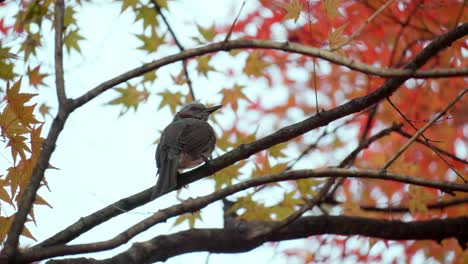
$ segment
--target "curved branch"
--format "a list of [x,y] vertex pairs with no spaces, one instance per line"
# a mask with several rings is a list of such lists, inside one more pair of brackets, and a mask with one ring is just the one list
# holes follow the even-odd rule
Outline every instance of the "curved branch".
[[[391,68],[383,69],[366,64],[355,60],[340,56],[332,52],[294,43],[263,40],[244,40],[240,40],[224,41],[210,44],[200,47],[186,50],[143,65],[122,74],[101,84],[74,100],[74,110],[111,88],[119,84],[169,64],[209,53],[221,51],[229,51],[235,49],[243,49],[247,48],[260,49],[272,49],[301,54],[318,58],[347,67],[354,70],[365,73],[382,77],[431,78],[436,78],[460,76],[468,76],[468,67],[453,69],[437,69],[422,71],[415,71],[415,69],[405,68],[404,70]],[[447,33],[442,35],[438,39],[443,38],[450,43],[465,35],[468,27],[468,22]],[[456,37],[454,39],[446,38],[449,34]]]
[[[40,256],[38,260],[63,255],[95,252],[112,249],[125,243],[137,235],[145,231],[158,223],[163,222],[170,218],[184,213],[197,211],[214,202],[241,191],[254,187],[270,183],[288,180],[295,180],[307,178],[322,178],[327,177],[336,178],[340,177],[361,178],[368,178],[394,181],[435,188],[452,191],[457,191],[468,192],[468,185],[436,181],[424,179],[414,176],[409,176],[373,170],[353,170],[338,168],[331,168],[327,169],[286,171],[282,173],[253,178],[237,184],[225,188],[209,195],[186,201],[180,204],[169,207],[161,210],[131,227],[110,240],[88,244],[83,244],[67,246],[65,245],[51,245],[50,242],[46,241],[26,251],[23,255],[23,257],[31,255]],[[258,238],[259,234],[264,235],[263,231],[259,233],[259,230],[266,230],[270,233],[269,228],[258,228],[252,235]],[[275,225],[269,225],[276,230],[277,224],[282,222],[276,222]],[[332,186],[327,181],[326,185]],[[321,202],[318,199],[316,203]],[[280,227],[284,228],[285,224]],[[294,220],[300,216],[299,214]],[[292,223],[288,221],[288,225]]]
[[468,217],[460,217],[444,219],[437,219],[422,221],[405,222],[396,220],[386,220],[344,216],[310,216],[301,218],[280,230],[266,236],[253,240],[248,239],[249,235],[260,226],[268,226],[274,224],[269,222],[242,222],[237,226],[231,226],[220,229],[195,229],[184,231],[169,235],[158,236],[146,242],[136,243],[129,249],[109,259],[99,260],[82,258],[72,259],[54,260],[53,263],[147,263],[167,260],[169,258],[186,253],[204,251],[214,253],[237,253],[249,251],[267,242],[279,241],[304,238],[317,235],[329,234],[350,236],[357,235],[393,240],[431,240],[439,242],[449,238],[456,238],[462,246],[466,243],[468,235]]
[[[364,211],[383,213],[405,213],[410,212],[410,208],[402,206],[382,207],[369,206],[365,205],[360,205],[360,209]],[[468,203],[468,197],[462,198],[444,201],[439,202],[426,205],[427,209],[432,210],[440,210],[444,209],[448,207],[456,206]],[[342,205],[343,203],[330,198],[331,199],[325,199],[321,204],[338,205]]]
[[[323,111],[305,120],[283,128],[272,134],[256,141],[240,146],[233,150],[217,158],[210,161],[210,165],[206,164],[198,168],[181,175],[180,180],[179,187],[188,184],[205,177],[230,165],[240,160],[245,159],[259,151],[267,149],[275,145],[289,140],[321,126],[324,126],[333,121],[353,113],[361,111],[381,100],[391,95],[408,77],[390,78],[380,87],[368,95],[354,99],[340,106],[328,111]],[[37,247],[42,247],[67,243],[83,233],[108,220],[120,214],[128,211],[149,202],[152,187],[133,195],[119,201],[81,219],[57,234],[36,246]],[[443,34],[422,50],[405,68],[413,72],[422,65],[439,51],[445,48],[458,39],[468,34],[468,22],[445,34]],[[127,78],[132,78],[130,76],[146,69],[147,65],[145,65],[131,73],[117,77],[102,84],[75,100],[75,108],[87,102],[112,86],[119,80]],[[185,51],[185,57],[194,56],[194,49]],[[177,59],[177,55],[165,59],[173,62]],[[153,62],[158,66],[157,62]]]

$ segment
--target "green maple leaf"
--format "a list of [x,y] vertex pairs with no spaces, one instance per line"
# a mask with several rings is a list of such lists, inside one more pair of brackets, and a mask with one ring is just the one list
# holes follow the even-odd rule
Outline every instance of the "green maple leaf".
[[207,73],[211,71],[215,71],[215,68],[208,64],[210,63],[211,57],[205,56],[201,56],[203,57],[198,57],[197,60],[198,64],[196,69],[198,72],[206,77],[207,77]]
[[76,25],[76,20],[74,16],[76,12],[74,10],[72,6],[68,6],[65,8],[64,15],[64,24],[65,28],[69,27],[71,25]]
[[121,13],[122,13],[129,7],[131,7],[133,11],[134,10],[135,10],[137,6],[138,2],[138,0],[117,0],[122,2],[122,6]]
[[160,8],[168,10],[168,4],[167,0],[156,0],[156,2]]
[[150,26],[154,28],[158,25],[157,17],[157,13],[156,12],[153,8],[145,6],[140,7],[135,9],[136,14],[136,18],[135,21],[142,20],[143,22],[143,28],[145,29]]
[[146,51],[149,53],[155,52],[164,42],[165,36],[165,34],[161,36],[160,37],[153,27],[151,30],[151,35],[149,36],[144,35],[146,34],[135,35],[143,42],[143,46],[138,47],[138,49]]
[[170,106],[169,107],[172,113],[175,113],[176,111],[177,106],[184,104],[182,99],[184,96],[182,93],[178,92],[174,93],[167,90],[162,92],[158,93],[162,98],[162,100],[160,104],[158,109],[161,109],[166,106]]
[[266,62],[261,59],[261,55],[259,51],[254,51],[254,52],[250,54],[246,61],[246,64],[244,68],[244,73],[248,75],[248,76],[252,76],[259,77],[263,75],[262,72],[265,68],[269,66],[270,64]]
[[79,30],[77,29],[73,29],[75,30],[70,30],[69,32],[65,33],[64,39],[63,40],[68,53],[70,53],[72,49],[76,50],[77,52],[81,53],[81,50],[79,46],[78,42],[85,39],[84,37],[79,34]]
[[41,44],[41,35],[38,33],[33,33],[35,34],[28,33],[26,40],[21,44],[20,51],[23,51],[24,53],[24,59],[26,62],[31,54],[36,55],[36,50]]
[[199,25],[197,25],[197,28],[201,36],[201,38],[199,37],[192,37],[192,39],[196,41],[199,44],[201,44],[212,41],[216,35],[216,33],[214,25],[208,28],[205,28]]
[[132,84],[127,83],[127,87],[125,88],[115,88],[114,90],[118,92],[119,93],[118,97],[109,102],[108,104],[113,105],[117,105],[121,104],[124,108],[120,114],[121,115],[125,114],[130,108],[134,108],[134,110],[137,110],[139,104],[142,102],[147,100],[149,96],[149,94],[145,87],[144,91],[139,91],[136,87],[131,85]]

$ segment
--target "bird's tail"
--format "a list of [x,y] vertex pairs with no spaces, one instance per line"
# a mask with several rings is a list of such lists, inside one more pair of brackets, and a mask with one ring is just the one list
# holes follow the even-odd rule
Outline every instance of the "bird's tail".
[[166,157],[161,164],[161,168],[158,169],[159,176],[157,182],[157,183],[153,189],[150,200],[153,200],[173,190],[177,187],[177,181],[178,171],[177,173],[178,158],[170,159]]

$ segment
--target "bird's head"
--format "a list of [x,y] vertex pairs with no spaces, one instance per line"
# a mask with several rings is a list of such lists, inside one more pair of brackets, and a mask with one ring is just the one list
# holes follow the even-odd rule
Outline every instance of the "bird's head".
[[185,118],[192,118],[207,121],[210,114],[222,107],[222,105],[219,105],[207,108],[203,104],[195,102],[186,105],[176,114],[173,121],[176,121]]

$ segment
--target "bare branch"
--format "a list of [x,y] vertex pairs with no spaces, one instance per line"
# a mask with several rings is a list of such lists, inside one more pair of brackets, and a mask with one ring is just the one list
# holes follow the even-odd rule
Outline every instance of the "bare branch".
[[[436,149],[436,151],[454,160],[468,165],[468,160],[461,159],[461,158],[447,151],[436,146],[432,146]],[[404,137],[408,138],[412,138],[413,135],[410,134],[404,131],[400,128],[396,130],[397,133]],[[430,143],[427,142],[418,138],[416,141],[417,142],[428,147],[429,147]]]
[[[181,44],[177,37],[175,33],[164,14],[163,15],[162,10],[161,8],[156,1],[157,0],[151,0],[157,13],[159,13],[168,30],[173,38],[176,45],[179,49],[181,52],[185,50],[184,46]],[[187,65],[187,61],[183,59],[182,64],[184,73],[189,90],[192,100],[193,101],[197,100],[196,99],[193,88],[191,79],[188,72]]]
[[[382,207],[368,206],[364,205],[360,205],[360,209],[364,211],[384,213],[406,213],[411,210],[407,207],[402,206]],[[432,210],[442,210],[448,207],[456,206],[468,203],[468,196],[467,198],[453,199],[454,200],[443,201],[426,205],[427,209]],[[321,203],[325,204],[336,205],[341,205],[344,204],[333,199],[326,199]]]
[[[163,222],[170,218],[184,213],[197,211],[214,202],[241,191],[254,187],[270,183],[289,180],[295,180],[307,178],[316,178],[331,177],[326,182],[317,196],[285,220],[274,225],[268,226],[268,229],[259,229],[253,233],[251,239],[255,239],[268,233],[274,232],[282,228],[296,220],[306,211],[322,201],[320,200],[325,196],[332,185],[334,179],[339,177],[360,178],[368,178],[385,180],[389,180],[422,186],[441,189],[447,191],[455,191],[468,192],[468,186],[463,184],[430,180],[424,179],[423,177],[409,176],[373,170],[354,170],[335,168],[328,169],[306,170],[299,170],[291,171],[260,177],[253,178],[237,184],[225,188],[209,195],[186,201],[159,211],[153,215],[136,224],[112,239],[96,243],[67,246],[60,245],[68,242],[75,237],[61,238],[59,243],[57,243],[57,238],[52,238],[27,250],[24,254],[41,255],[41,259],[66,254],[73,254],[94,252],[111,249],[121,245],[127,242],[135,236],[145,231],[156,224]],[[80,220],[85,223],[91,220],[88,216]],[[152,188],[146,190],[148,197]],[[94,218],[98,217],[103,218],[101,215],[94,216]]]
[[[232,40],[234,41],[212,43],[201,47],[186,50],[177,54],[168,56],[128,71],[99,85],[73,101],[73,110],[88,102],[97,96],[118,84],[129,80],[166,65],[182,60],[218,51],[227,51],[235,49],[251,48],[260,49],[273,49],[302,54],[308,56],[320,58],[349,68],[358,71],[383,77],[407,78],[435,78],[459,76],[464,76],[468,75],[468,67],[453,69],[438,69],[423,71],[416,71],[419,66],[414,69],[409,68],[401,69],[397,69],[391,68],[383,69],[376,67],[351,59],[343,57],[331,52],[307,46],[286,42],[278,42],[266,40]],[[468,34],[468,22],[453,30],[440,36],[427,47],[423,50],[427,51],[421,57],[424,62],[438,51],[446,47],[458,39]],[[419,61],[415,64],[418,65]]]
[[[275,224],[270,222],[244,222],[239,225],[222,228],[202,229],[194,229],[183,231],[169,235],[158,236],[148,241],[140,243],[134,243],[131,248],[109,259],[97,260],[85,258],[54,260],[54,264],[63,263],[146,263],[164,261],[174,256],[186,253],[205,251],[213,253],[237,253],[249,251],[261,245],[266,242],[270,242],[304,238],[317,235],[330,234],[351,236],[358,235],[390,240],[431,240],[439,242],[448,238],[456,238],[463,247],[466,243],[468,235],[468,217],[457,217],[453,218],[406,222],[395,220],[372,219],[360,217],[340,216],[310,216],[301,218],[281,230],[255,240],[249,240],[248,236],[260,226],[269,226]],[[26,256],[23,260],[27,261],[33,259]]]

